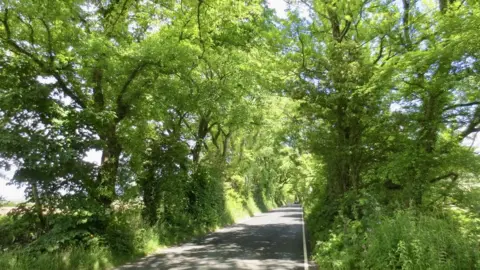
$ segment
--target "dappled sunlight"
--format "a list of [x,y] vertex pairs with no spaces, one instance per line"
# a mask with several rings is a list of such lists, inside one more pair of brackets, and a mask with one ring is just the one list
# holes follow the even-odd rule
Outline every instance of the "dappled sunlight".
[[240,226],[234,226],[232,227],[228,227],[220,229],[215,233],[217,233],[221,234],[222,233],[227,233],[236,232],[242,230],[246,229],[245,228]]
[[0,270],[42,270],[179,269],[303,269],[314,259],[320,269],[480,269],[480,0],[71,0],[7,0],[0,3],[0,249]]
[[302,239],[302,207],[297,206],[293,207],[283,207],[249,219],[243,222],[219,230],[204,237],[180,246],[165,249],[154,255],[146,257],[136,262],[123,266],[117,269],[240,269],[294,269],[303,266]]

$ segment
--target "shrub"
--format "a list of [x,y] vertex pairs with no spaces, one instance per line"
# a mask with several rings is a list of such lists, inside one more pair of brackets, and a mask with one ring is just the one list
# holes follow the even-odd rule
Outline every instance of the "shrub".
[[112,254],[108,249],[100,247],[92,247],[88,248],[76,247],[60,251],[57,251],[49,253],[34,253],[23,251],[15,251],[0,253],[0,269],[5,270],[28,270],[32,269],[41,270],[49,270],[56,269],[60,270],[77,269],[91,269],[95,270],[104,269],[110,269],[114,264]]
[[106,230],[105,239],[109,248],[110,248],[115,255],[127,258],[132,258],[139,255],[144,255],[155,250],[160,246],[159,241],[159,236],[156,228],[148,226],[141,217],[141,210],[139,209],[131,208],[114,214],[110,223]]
[[385,219],[378,224],[372,227],[372,229],[367,235],[366,239],[364,267],[367,268],[385,269],[389,268],[416,269],[476,269],[477,265],[478,255],[478,243],[474,237],[467,232],[463,233],[460,229],[462,225],[449,217],[441,218],[435,216],[423,215],[418,216],[408,211],[406,212],[397,212],[394,217]]
[[365,218],[363,222],[346,219],[337,221],[327,241],[318,241],[315,251],[314,257],[320,268],[329,269],[452,269],[479,269],[479,239],[474,229],[467,227],[449,215],[436,216],[424,212],[420,213],[410,209],[405,211],[398,211],[394,214],[380,219],[371,219]]

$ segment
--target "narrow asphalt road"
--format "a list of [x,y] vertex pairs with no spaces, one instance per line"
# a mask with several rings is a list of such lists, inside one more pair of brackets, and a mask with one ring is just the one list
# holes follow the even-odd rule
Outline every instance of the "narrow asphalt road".
[[194,269],[247,269],[251,270],[258,269],[280,270],[289,269],[304,269],[304,250],[302,226],[303,222],[301,205],[294,205],[281,208],[259,215],[240,223],[219,230],[204,237],[183,245],[162,250],[156,254],[145,257],[135,262],[116,268],[120,270],[135,269],[173,269],[177,270]]

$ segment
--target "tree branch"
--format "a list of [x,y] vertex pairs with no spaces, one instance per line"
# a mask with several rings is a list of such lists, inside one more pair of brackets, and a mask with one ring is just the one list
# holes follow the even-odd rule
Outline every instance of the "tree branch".
[[198,33],[200,42],[202,49],[202,54],[200,58],[202,58],[202,60],[205,53],[205,47],[202,35],[201,28],[201,5],[202,5],[204,0],[198,0],[197,13],[197,19]]
[[217,134],[213,134],[211,129],[210,132],[212,138],[212,142],[219,152],[221,150],[218,144],[218,140],[217,142],[219,135],[220,137],[221,130],[220,125],[216,133]]
[[351,25],[351,21],[346,21],[346,24],[341,33],[340,37],[339,41],[340,39],[340,43],[342,41],[348,32],[349,29]]
[[458,179],[459,175],[458,174],[454,172],[449,172],[451,173],[434,178],[429,181],[431,183],[435,183],[439,181],[444,179],[451,178],[452,182],[454,182]]
[[123,100],[124,96],[128,89],[131,84],[138,75],[147,65],[147,63],[141,61],[139,65],[131,72],[126,81],[121,89],[120,94],[118,95],[116,103],[117,103],[117,121],[119,121],[123,119],[127,114],[129,109],[128,105],[123,102]]
[[480,105],[480,101],[475,101],[473,102],[461,104],[457,104],[449,106],[444,108],[443,111],[447,111],[453,109],[455,109],[461,107],[467,107],[476,105]]
[[183,122],[187,128],[191,131],[193,131],[193,130],[186,120],[184,117]]
[[409,20],[410,4],[410,0],[403,0],[403,6],[404,10],[403,19],[403,28],[404,36],[406,44],[406,47],[408,50],[411,49],[412,43],[410,35],[410,28],[409,30],[410,24]]
[[423,85],[419,83],[416,83],[410,82],[406,80],[401,80],[406,84],[411,86],[415,86],[423,89],[425,89],[427,88]]
[[86,106],[85,102],[80,97],[81,94],[75,92],[67,86],[67,84],[58,72],[53,66],[49,66],[47,65],[33,54],[24,48],[13,41],[9,24],[8,23],[8,14],[9,10],[7,7],[5,10],[3,19],[1,21],[4,26],[6,34],[6,38],[3,39],[7,42],[7,44],[11,45],[16,53],[26,56],[39,66],[43,71],[53,76],[57,81],[57,85],[61,88],[64,93],[77,103],[80,107],[85,108]]
[[480,132],[480,106],[478,106],[475,111],[474,114],[473,118],[470,122],[465,130],[461,133],[460,138],[460,139],[464,139],[466,137],[470,134],[476,132]]
[[305,45],[301,37],[300,31],[299,30],[297,26],[297,33],[299,41],[301,45],[302,61],[302,65],[303,69],[307,70],[305,58]]
[[53,69],[54,64],[54,60],[53,45],[51,32],[50,28],[46,22],[42,19],[40,19],[46,30],[47,34],[47,38],[48,44],[47,43],[48,49],[49,59],[50,63],[50,67],[52,67]]
[[[31,23],[28,23],[23,20],[21,16],[17,14],[17,18],[24,24],[29,28],[30,32],[29,36],[30,40],[29,40],[32,46],[35,44],[34,32],[33,25],[32,27]],[[32,20],[29,17],[30,21]]]
[[102,87],[103,75],[103,71],[100,67],[95,67],[93,71],[93,80],[94,84],[93,95],[94,102],[98,110],[103,110],[105,101],[104,100],[103,90]]
[[383,57],[383,52],[384,48],[383,44],[385,37],[384,35],[381,39],[379,46],[380,46],[378,55],[373,63],[375,65],[377,64],[379,60]]
[[[121,17],[127,8],[128,0],[125,0],[119,13],[118,14],[118,15],[111,25],[110,26],[110,30],[105,32],[109,33],[107,35],[107,36],[111,35],[113,32],[115,28],[115,26],[118,22]],[[120,2],[118,1],[115,2],[117,3],[111,4],[111,8],[112,10],[116,7],[114,6]]]

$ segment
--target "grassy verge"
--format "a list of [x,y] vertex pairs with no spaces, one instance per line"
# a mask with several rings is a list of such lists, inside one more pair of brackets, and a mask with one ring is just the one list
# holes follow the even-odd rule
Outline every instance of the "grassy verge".
[[[247,200],[231,190],[227,190],[225,196],[225,204],[223,216],[218,218],[218,222],[214,224],[198,226],[192,220],[175,224],[161,225],[153,227],[146,226],[143,222],[140,209],[133,209],[121,211],[115,216],[114,221],[107,230],[106,236],[96,239],[97,235],[92,237],[95,243],[87,247],[75,245],[66,249],[57,249],[53,251],[33,252],[27,248],[21,248],[0,251],[0,269],[7,270],[20,270],[35,269],[39,270],[66,269],[109,269],[152,253],[168,246],[184,242],[192,238],[204,235],[221,227],[226,226],[266,210],[269,210],[277,206],[273,201],[262,199],[261,207],[251,195]],[[0,217],[0,226],[4,223],[11,222],[10,217]]]
[[25,251],[18,251],[6,252],[0,255],[0,269],[16,269],[20,270],[27,269],[49,270],[56,269],[111,269],[114,265],[123,262],[113,256],[111,252],[106,248],[99,247],[86,249],[79,247],[57,252],[40,254],[31,254]]
[[393,213],[383,212],[366,216],[361,219],[353,220],[340,214],[328,230],[319,231],[319,221],[312,216],[307,222],[313,234],[315,245],[313,252],[313,258],[320,269],[441,269],[480,269],[480,257],[478,251],[480,247],[480,217],[476,214],[457,207],[430,211],[422,210],[414,208],[394,211]]

